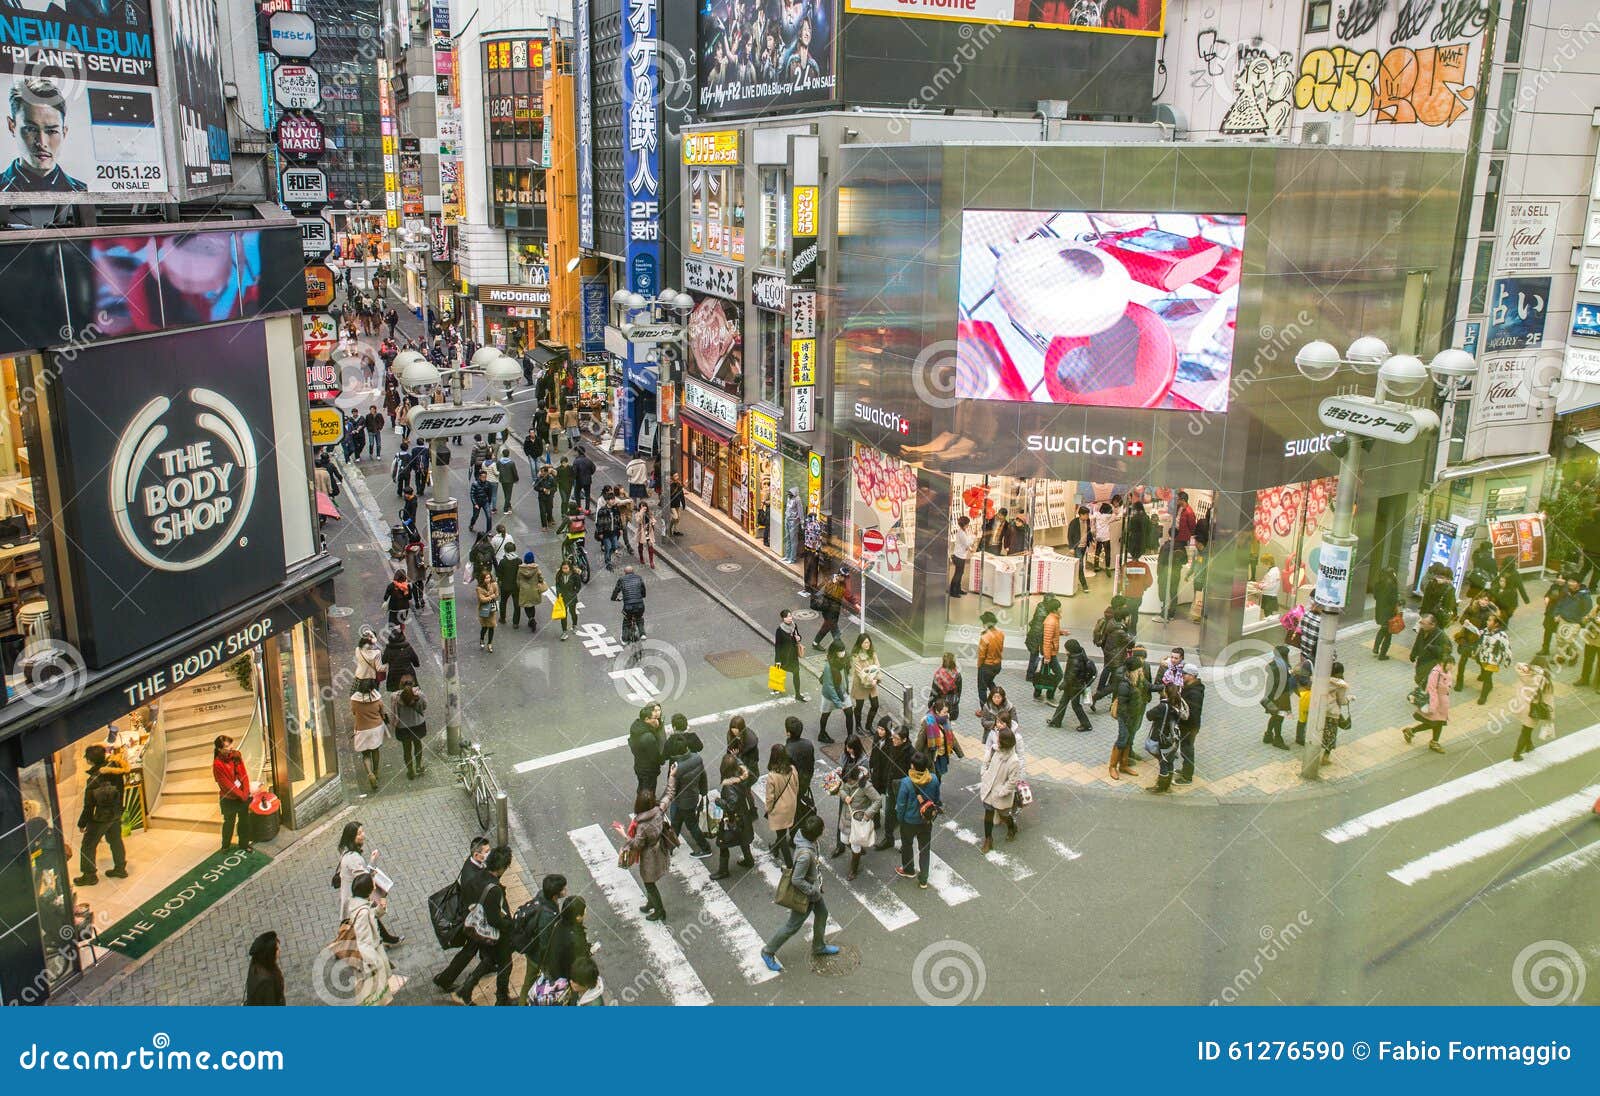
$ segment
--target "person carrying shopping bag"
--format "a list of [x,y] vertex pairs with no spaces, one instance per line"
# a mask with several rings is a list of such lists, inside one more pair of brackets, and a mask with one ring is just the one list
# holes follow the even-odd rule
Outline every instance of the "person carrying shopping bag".
[[1519,735],[1512,757],[1512,761],[1520,761],[1524,754],[1537,748],[1540,742],[1552,740],[1555,736],[1553,701],[1554,685],[1550,674],[1547,655],[1535,655],[1527,664],[1518,664],[1516,668],[1521,680],[1520,693],[1525,702]]

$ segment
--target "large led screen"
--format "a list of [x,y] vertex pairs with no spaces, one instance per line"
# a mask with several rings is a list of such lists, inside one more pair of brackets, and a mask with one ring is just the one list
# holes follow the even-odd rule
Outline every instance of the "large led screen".
[[1226,411],[1229,396],[1245,216],[1229,214],[1003,211],[968,210],[962,218],[956,398],[1071,405],[1201,411]]

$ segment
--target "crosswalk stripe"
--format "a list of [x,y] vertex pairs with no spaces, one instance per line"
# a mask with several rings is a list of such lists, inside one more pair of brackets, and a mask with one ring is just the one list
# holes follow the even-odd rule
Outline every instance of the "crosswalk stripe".
[[862,905],[873,918],[889,932],[893,932],[919,920],[918,914],[892,891],[888,885],[871,874],[858,874],[856,881],[845,881],[830,862],[825,862],[825,867],[841,884],[852,897]]
[[1408,863],[1388,873],[1395,880],[1407,886],[1503,850],[1558,826],[1589,815],[1600,790],[1600,784],[1596,784],[1494,827],[1481,831],[1451,845]]
[[1554,860],[1524,872],[1494,887],[1496,892],[1532,881],[1546,879],[1553,876],[1574,875],[1600,864],[1600,839]]
[[[983,855],[987,860],[1004,870],[1014,882],[1020,882],[1032,877],[1036,873],[1028,865],[997,849],[993,849]],[[947,819],[943,824],[945,829],[958,839],[972,847],[981,849],[982,838],[978,834],[954,821]]]
[[979,897],[979,892],[974,888],[935,853],[930,853],[929,883],[933,890],[948,906],[955,906]]
[[1072,861],[1081,858],[1082,853],[1074,850],[1053,836],[1046,836],[1045,841],[1055,852],[1065,860]]
[[703,862],[682,851],[671,857],[669,864],[671,873],[678,878],[690,896],[700,903],[715,932],[721,937],[734,956],[741,973],[747,983],[755,985],[777,978],[777,973],[768,969],[759,956],[765,942],[723,888],[714,880]]
[[645,961],[670,1004],[678,1005],[708,1005],[712,1003],[711,995],[694,971],[682,949],[665,923],[646,920],[635,908],[645,897],[642,889],[629,872],[616,865],[617,851],[598,824],[568,831],[568,836],[616,915],[643,941]]
[[1500,787],[1520,778],[1540,772],[1600,748],[1600,724],[1596,724],[1541,745],[1520,762],[1502,761],[1373,810],[1323,832],[1322,836],[1334,843],[1342,843],[1384,827],[1419,816],[1429,811],[1478,792]]

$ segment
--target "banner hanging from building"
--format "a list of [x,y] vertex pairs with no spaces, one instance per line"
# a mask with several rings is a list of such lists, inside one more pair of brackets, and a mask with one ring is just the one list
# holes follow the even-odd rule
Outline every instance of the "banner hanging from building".
[[441,203],[441,219],[444,224],[452,225],[464,218],[464,197],[461,186],[460,133],[459,109],[455,101],[455,60],[448,2],[435,1],[431,6],[433,34],[436,124],[439,141],[438,163]]
[[[789,3],[784,0],[710,0],[700,11],[697,32],[699,113],[704,117],[763,112],[832,102],[835,94],[835,35],[836,7],[830,3]],[[884,0],[886,7],[893,6],[893,0]]]
[[577,104],[578,209],[578,241],[580,249],[593,249],[595,245],[593,150],[593,122],[591,96],[590,0],[576,0],[576,33],[577,38],[575,76]]
[[[623,0],[621,58],[623,125],[623,181],[626,205],[625,279],[628,290],[653,300],[660,291],[660,212],[662,167],[659,144],[658,56],[657,52],[658,0]],[[631,346],[626,365],[626,438],[630,452],[634,448],[642,415],[653,412],[658,379],[657,364],[643,359]]]
[[223,182],[232,178],[231,151],[227,123],[227,105],[223,94],[216,0],[197,0],[170,5],[174,43],[174,72],[172,76],[179,119],[179,139],[186,183],[193,188]]
[[88,4],[52,10],[47,17],[19,3],[0,9],[0,68],[8,110],[9,155],[0,174],[0,198],[11,204],[62,202],[64,195],[126,200],[132,196],[166,193],[169,189],[163,146],[149,0],[123,0],[105,13]]

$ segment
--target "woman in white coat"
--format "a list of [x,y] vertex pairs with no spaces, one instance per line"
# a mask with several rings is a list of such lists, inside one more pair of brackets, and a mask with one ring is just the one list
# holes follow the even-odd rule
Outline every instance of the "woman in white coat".
[[375,899],[373,876],[364,873],[353,881],[349,917],[360,962],[351,996],[352,1003],[371,1006],[388,1004],[403,981],[395,975],[382,938],[378,916],[380,899]]
[[993,849],[992,832],[997,812],[1007,827],[1007,840],[1016,838],[1017,828],[1014,815],[1017,785],[1022,778],[1021,762],[1016,752],[1016,737],[1009,727],[1002,726],[997,732],[997,749],[985,760],[980,781],[980,797],[984,805],[984,837],[981,851],[987,853]]
[[[339,917],[341,921],[350,919],[353,902],[353,889],[355,881],[364,875],[373,877],[375,884],[379,873],[375,866],[378,855],[376,850],[368,850],[364,825],[359,821],[349,821],[343,828],[339,843],[338,881]],[[402,942],[402,937],[390,931],[379,921],[379,936],[386,945],[395,946]],[[387,893],[379,889],[376,896],[381,899]]]

